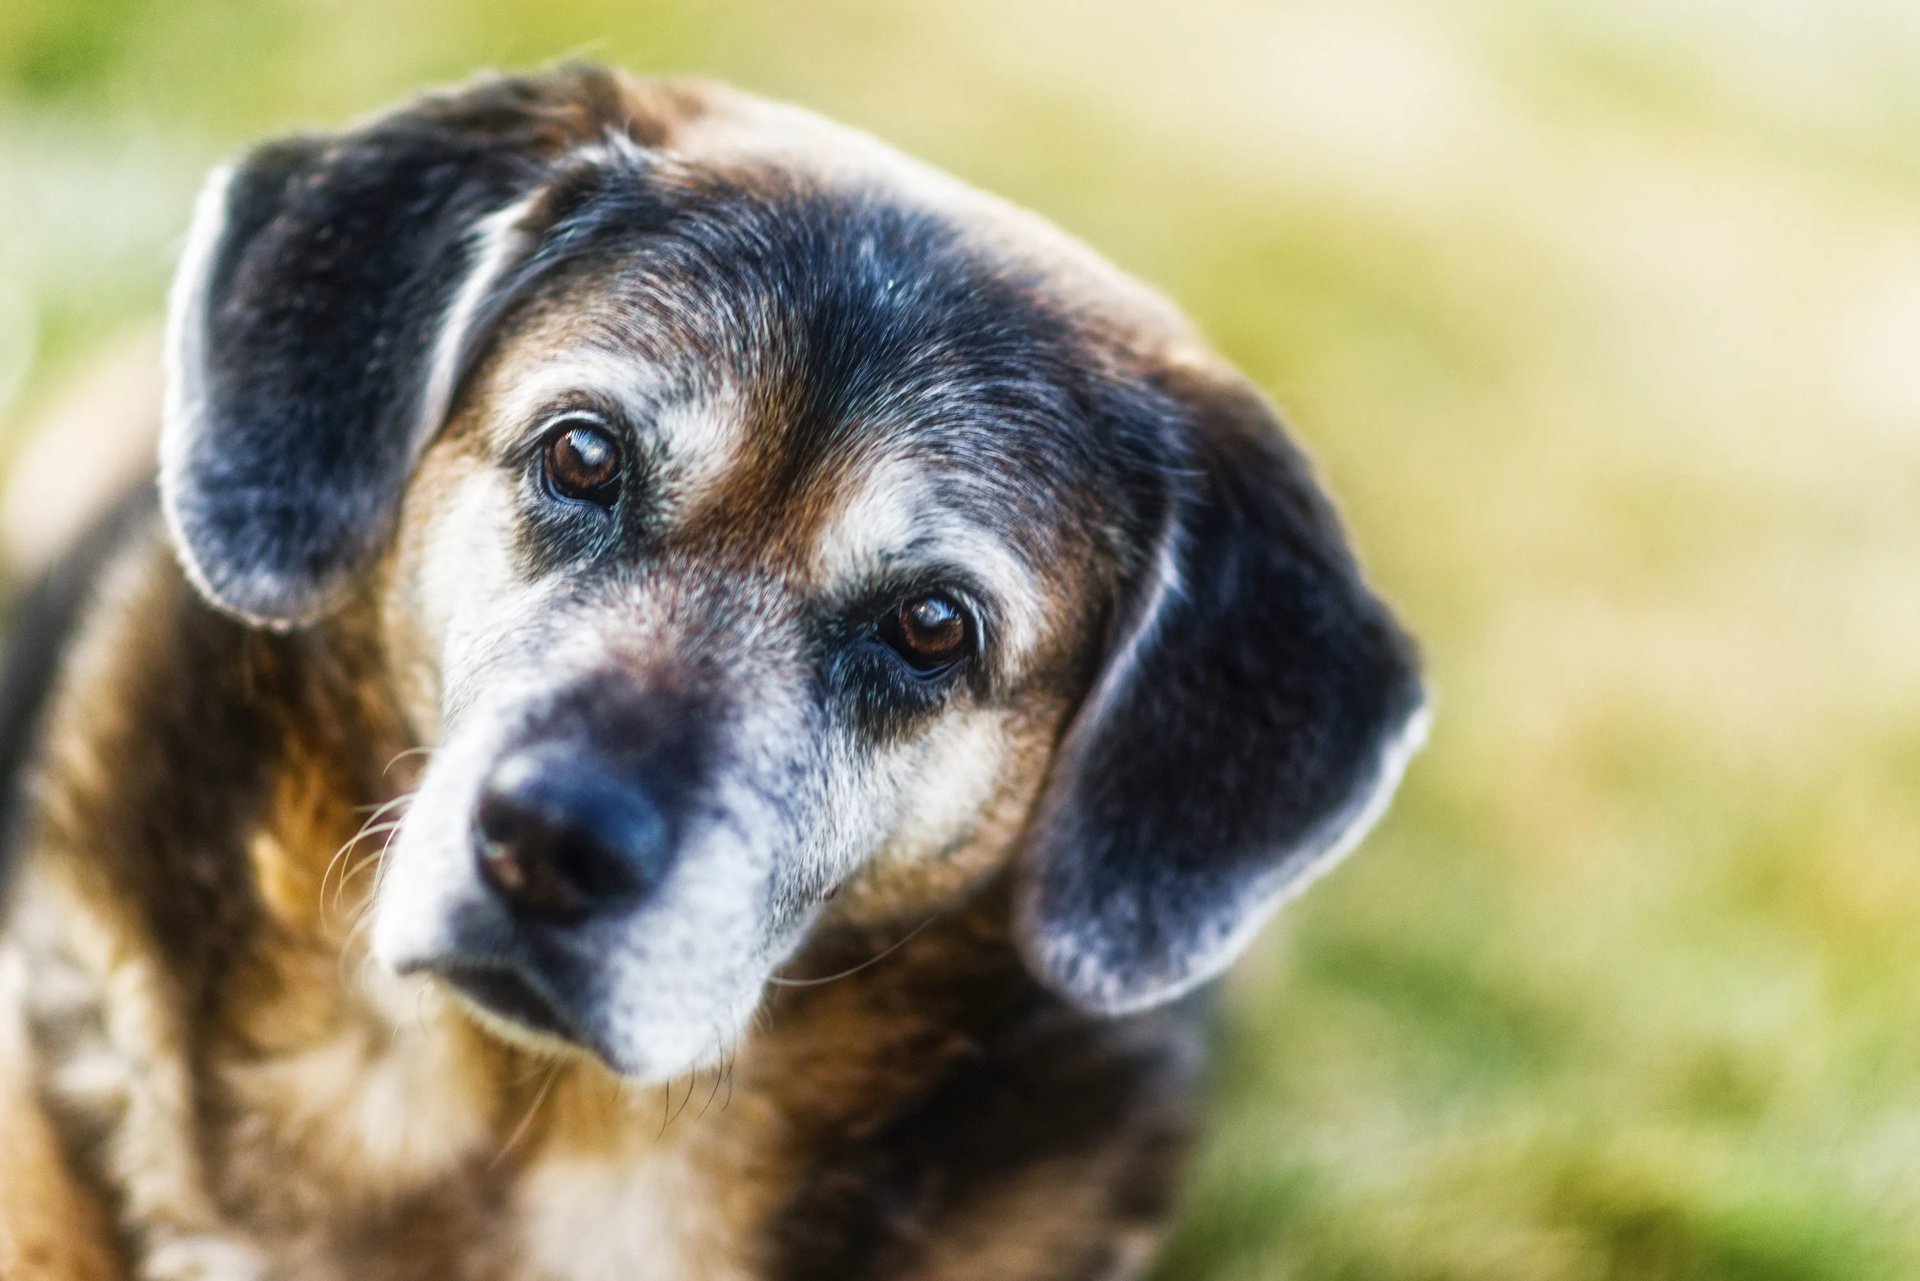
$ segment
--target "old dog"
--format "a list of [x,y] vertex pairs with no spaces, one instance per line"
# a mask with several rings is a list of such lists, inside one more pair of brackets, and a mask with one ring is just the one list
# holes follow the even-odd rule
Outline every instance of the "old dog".
[[812,115],[719,87],[578,67],[464,84],[346,130],[265,144],[214,175],[198,204],[172,299],[157,480],[106,513],[16,617],[7,734],[14,874],[7,938],[0,1254],[7,1277],[1086,1281],[1139,1273],[1164,1222],[1188,1134],[1204,991],[1279,904],[1360,837],[1383,808],[1421,734],[1423,694],[1411,643],[1364,581],[1327,498],[1263,401],[1166,303],[1045,223]]

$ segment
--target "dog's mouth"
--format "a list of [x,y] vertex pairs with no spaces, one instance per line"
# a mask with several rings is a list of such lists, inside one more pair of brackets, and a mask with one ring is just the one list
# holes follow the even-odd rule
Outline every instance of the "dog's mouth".
[[458,966],[441,969],[437,975],[499,1030],[561,1041],[586,1049],[587,1042],[543,993],[512,970],[490,967]]

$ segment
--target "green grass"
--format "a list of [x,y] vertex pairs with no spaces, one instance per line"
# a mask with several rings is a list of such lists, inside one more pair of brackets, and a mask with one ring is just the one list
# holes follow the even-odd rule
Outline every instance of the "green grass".
[[584,0],[280,0],[10,0],[0,8],[0,415],[25,423],[94,351],[155,314],[199,170],[247,137],[348,118],[429,81],[566,54],[718,74],[848,119],[1051,216],[1174,296],[1287,410],[1340,496],[1374,575],[1425,640],[1439,701],[1435,738],[1379,835],[1268,932],[1231,981],[1209,1138],[1163,1276],[1206,1281],[1829,1281],[1920,1276],[1920,404],[1920,9],[1896,0],[1757,0],[1748,6],[1517,0],[1213,0],[1202,6],[1127,0],[745,3]]

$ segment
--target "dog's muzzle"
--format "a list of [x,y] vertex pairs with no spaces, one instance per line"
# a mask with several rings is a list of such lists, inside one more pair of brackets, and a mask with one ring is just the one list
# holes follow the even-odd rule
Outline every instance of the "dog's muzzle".
[[689,682],[644,684],[618,671],[581,678],[513,712],[506,733],[476,731],[473,755],[442,754],[448,772],[422,785],[429,798],[410,813],[420,845],[400,848],[380,924],[390,926],[381,953],[395,969],[436,979],[488,1028],[507,1039],[564,1044],[592,1053],[622,1075],[648,1076],[660,1055],[676,1061],[685,1049],[675,1038],[712,1039],[710,1012],[700,1003],[707,947],[722,957],[732,937],[718,934],[746,917],[715,918],[715,885],[738,886],[742,900],[753,892],[750,880],[722,880],[712,860],[734,844],[713,841],[713,735],[726,710],[716,699],[687,692]]
[[598,1022],[582,1007],[590,998],[592,957],[605,943],[605,930],[619,930],[662,884],[671,867],[677,831],[649,773],[573,741],[514,749],[496,762],[483,783],[473,809],[471,842],[482,899],[459,918],[450,950],[423,968],[430,970],[485,1013],[515,1027],[606,1053],[593,1031]]

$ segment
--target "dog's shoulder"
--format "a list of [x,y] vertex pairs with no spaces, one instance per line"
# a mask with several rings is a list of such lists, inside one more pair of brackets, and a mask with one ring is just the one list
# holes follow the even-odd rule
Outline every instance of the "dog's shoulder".
[[16,587],[6,607],[5,658],[0,664],[0,869],[9,869],[17,857],[28,771],[42,734],[43,720],[65,658],[86,616],[88,606],[106,569],[144,531],[157,529],[158,499],[150,480],[130,487],[106,507],[65,549]]
[[40,947],[57,932],[48,900],[17,882],[32,859],[48,783],[47,757],[54,738],[54,709],[74,653],[102,620],[98,597],[119,566],[151,559],[160,548],[157,500],[150,480],[125,488],[118,498],[103,498],[86,525],[15,587],[6,605],[5,658],[0,667],[0,879],[5,911],[0,913],[0,1136],[0,1278],[54,1281],[110,1281],[123,1275],[111,1210],[88,1160],[80,1160],[74,1121],[50,1095],[51,1078],[61,1069],[39,1034],[49,994],[28,979],[40,971]]

